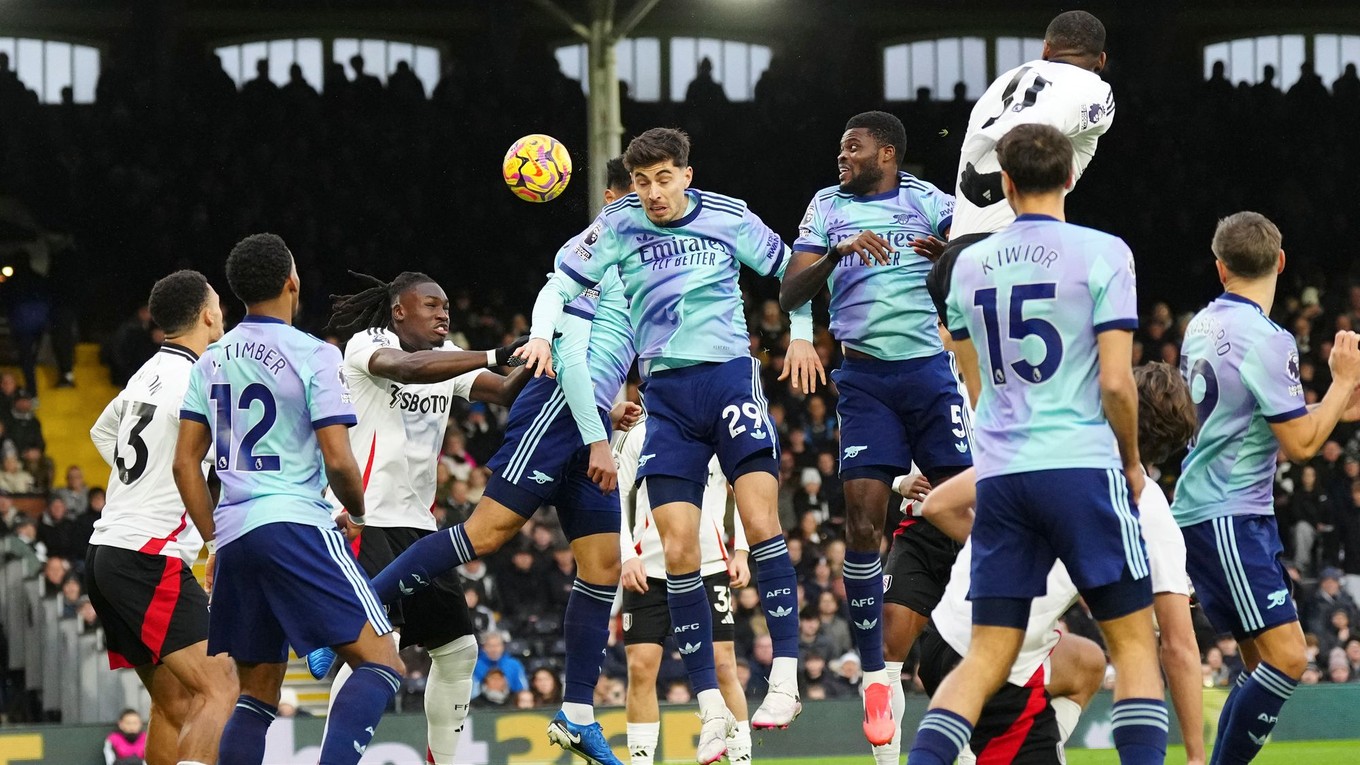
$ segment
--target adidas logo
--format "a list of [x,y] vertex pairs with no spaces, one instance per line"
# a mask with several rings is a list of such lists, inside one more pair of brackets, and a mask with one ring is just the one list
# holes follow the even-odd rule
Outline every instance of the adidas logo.
[[1248,731],[1247,734],[1251,741],[1258,746],[1264,746],[1268,738],[1268,734],[1258,736]]
[[697,652],[702,645],[702,642],[693,644],[688,643],[678,649],[682,655],[691,655]]
[[787,617],[794,611],[791,607],[783,606],[782,607],[778,607],[772,610],[767,610],[767,613],[776,618]]
[[870,630],[877,626],[878,620],[874,619],[871,620],[867,619],[861,622],[854,622],[856,627],[861,630]]
[[852,445],[844,448],[844,459],[853,459],[869,447],[866,445]]
[[399,581],[398,586],[399,590],[403,596],[408,596],[413,595],[415,591],[413,587],[409,587],[403,582]]
[[555,481],[552,477],[536,470],[531,474],[530,479],[541,485]]
[[954,446],[959,453],[966,453],[968,450],[968,445],[966,441],[959,441],[955,442]]
[[361,756],[365,753],[366,749],[366,745],[362,745],[358,742],[354,740],[353,745],[356,752]]

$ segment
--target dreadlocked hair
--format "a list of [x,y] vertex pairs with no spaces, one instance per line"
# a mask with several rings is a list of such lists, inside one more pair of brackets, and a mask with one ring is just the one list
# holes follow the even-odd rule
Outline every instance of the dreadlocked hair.
[[333,313],[327,328],[328,332],[339,334],[353,334],[366,329],[381,329],[390,327],[392,306],[403,292],[413,286],[434,281],[427,275],[420,272],[401,272],[390,284],[370,275],[349,271],[349,274],[364,284],[365,288],[351,295],[330,295]]

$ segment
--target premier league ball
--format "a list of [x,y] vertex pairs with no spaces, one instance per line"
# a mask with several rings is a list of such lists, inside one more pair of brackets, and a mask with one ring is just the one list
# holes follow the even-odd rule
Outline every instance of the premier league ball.
[[565,190],[571,177],[572,167],[571,157],[565,147],[554,138],[541,134],[531,134],[518,139],[506,153],[503,164],[503,178],[512,193],[524,200],[531,202],[545,202],[553,200]]

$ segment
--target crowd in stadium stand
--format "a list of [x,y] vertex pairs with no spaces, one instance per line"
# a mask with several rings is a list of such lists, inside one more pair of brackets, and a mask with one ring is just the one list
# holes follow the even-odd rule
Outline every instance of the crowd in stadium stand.
[[[106,60],[94,107],[42,107],[2,62],[0,76],[0,191],[18,199],[50,236],[50,262],[1,284],[13,333],[51,333],[62,384],[75,383],[61,348],[78,323],[88,338],[100,333],[112,380],[124,382],[159,341],[139,300],[154,279],[178,267],[198,267],[220,286],[225,252],[243,234],[269,229],[284,236],[295,254],[304,289],[302,326],[323,333],[331,293],[349,289],[349,269],[390,277],[397,268],[428,271],[452,297],[452,339],[467,348],[494,347],[526,331],[526,312],[554,249],[586,220],[585,184],[579,181],[554,205],[525,205],[499,187],[499,162],[506,145],[525,132],[550,132],[572,147],[584,147],[585,101],[579,84],[561,74],[546,53],[483,69],[454,57],[428,100],[409,68],[392,74],[385,86],[356,63],[331,65],[320,94],[296,73],[283,88],[258,77],[238,90],[214,58],[184,62],[168,93],[116,52]],[[1296,334],[1301,376],[1310,403],[1326,391],[1331,334],[1360,326],[1353,194],[1360,144],[1342,138],[1360,129],[1360,82],[1353,64],[1330,88],[1308,70],[1284,93],[1272,83],[1234,85],[1221,75],[1182,90],[1126,77],[1115,59],[1109,72],[1121,114],[1069,206],[1072,220],[1121,234],[1138,254],[1145,314],[1133,361],[1176,361],[1188,316],[1218,292],[1207,245],[1217,217],[1241,209],[1257,209],[1279,222],[1290,259],[1272,318]],[[757,85],[753,103],[729,103],[710,87],[691,88],[684,104],[623,103],[629,135],[654,124],[680,124],[694,135],[698,185],[744,198],[790,241],[811,193],[831,182],[835,142],[847,115],[878,104],[872,95],[834,81],[816,67],[778,56]],[[845,507],[836,465],[835,389],[804,397],[777,380],[789,335],[769,282],[746,283],[752,350],[761,358],[772,414],[784,444],[779,512],[800,579],[802,694],[808,699],[853,695],[860,669],[849,638],[841,572]],[[1345,424],[1311,463],[1279,463],[1276,510],[1313,659],[1303,683],[1360,681],[1360,431]],[[574,576],[574,562],[552,514],[544,511],[498,554],[462,567],[467,601],[484,646],[476,677],[478,706],[554,706],[561,700],[561,619]],[[45,447],[26,379],[0,374],[0,535],[17,534],[41,559],[47,597],[63,599],[62,616],[97,626],[78,579],[86,544],[104,496],[73,466],[60,479]],[[473,404],[453,412],[440,464],[435,513],[445,525],[467,518],[486,486],[486,462],[500,444],[505,410]],[[954,99],[889,104],[909,127],[908,167],[949,190],[973,93],[955,89]],[[735,593],[739,669],[752,696],[762,695],[772,649],[753,589]],[[1243,666],[1232,639],[1215,640],[1200,619],[1205,685],[1226,687]],[[596,703],[622,704],[625,667],[620,640],[610,648]],[[690,700],[679,653],[670,645],[657,682],[663,699]],[[403,709],[418,708],[424,675],[419,649],[410,649]],[[34,709],[7,672],[4,715],[31,720]],[[36,519],[17,511],[9,494],[42,496],[47,510]],[[840,362],[837,344],[822,329],[816,345],[828,370]],[[1078,608],[1068,614],[1067,628],[1100,640],[1089,617]],[[1180,454],[1155,476],[1172,492]]]

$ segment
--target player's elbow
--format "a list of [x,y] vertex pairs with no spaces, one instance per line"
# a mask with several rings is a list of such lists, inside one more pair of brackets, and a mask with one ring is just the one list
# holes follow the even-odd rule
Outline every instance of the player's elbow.
[[1289,461],[1295,463],[1303,463],[1312,459],[1320,449],[1320,445],[1316,446],[1304,443],[1300,441],[1280,439],[1281,450]]
[[799,294],[794,284],[791,283],[792,280],[786,280],[781,285],[779,296],[779,303],[781,310],[787,313],[791,313],[803,305],[807,300],[807,298]]
[[1107,399],[1128,399],[1137,400],[1137,390],[1131,367],[1113,369],[1101,368],[1099,375],[1099,385],[1103,397]]

